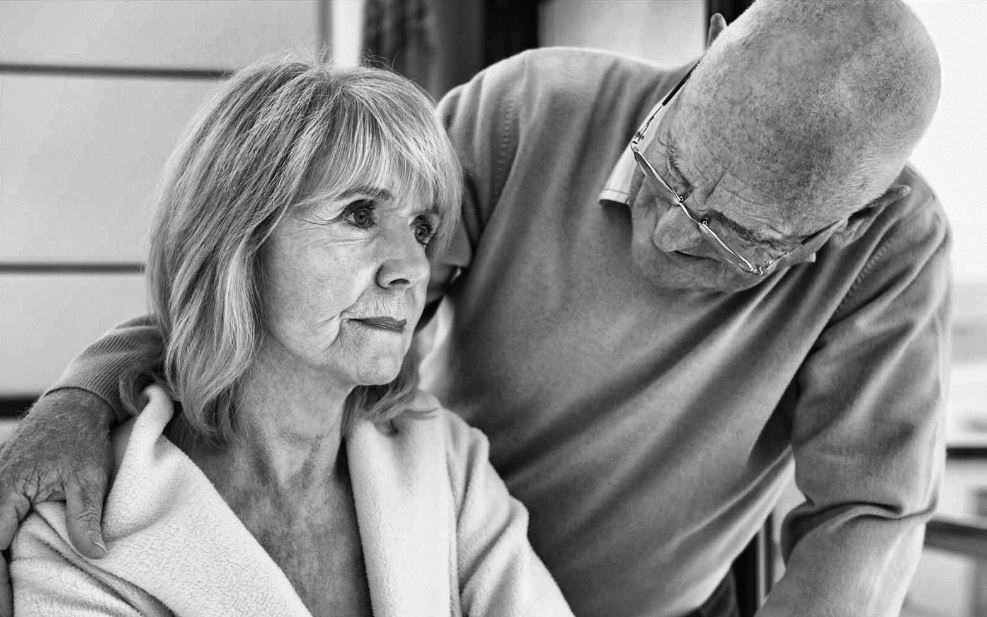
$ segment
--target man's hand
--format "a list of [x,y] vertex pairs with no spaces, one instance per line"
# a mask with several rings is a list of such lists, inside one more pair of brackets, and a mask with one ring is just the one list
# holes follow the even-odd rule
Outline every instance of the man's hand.
[[[101,558],[106,551],[101,532],[102,509],[109,477],[113,467],[113,453],[109,435],[114,416],[112,409],[100,398],[83,390],[67,389],[54,392],[37,401],[16,432],[0,449],[0,551],[9,549],[19,523],[27,514],[33,504],[58,500],[66,502],[68,532],[72,543],[80,553],[91,558]],[[12,615],[12,599],[6,561],[0,556],[0,616]]]

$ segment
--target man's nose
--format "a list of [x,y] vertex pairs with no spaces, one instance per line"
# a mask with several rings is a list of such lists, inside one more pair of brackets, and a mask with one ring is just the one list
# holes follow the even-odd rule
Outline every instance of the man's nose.
[[402,289],[415,286],[428,279],[430,268],[423,246],[416,240],[414,232],[407,228],[403,232],[388,234],[387,238],[382,240],[382,250],[384,254],[377,275],[377,284],[381,287],[387,289]]
[[680,206],[674,205],[663,213],[656,223],[652,236],[652,242],[658,249],[665,252],[682,251],[687,251],[695,248],[703,242],[702,236],[695,222],[685,214]]

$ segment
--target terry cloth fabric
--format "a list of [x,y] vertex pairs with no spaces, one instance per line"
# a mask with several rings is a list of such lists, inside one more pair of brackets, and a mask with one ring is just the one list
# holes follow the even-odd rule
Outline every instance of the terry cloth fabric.
[[[104,510],[104,535],[109,551],[102,560],[89,560],[75,551],[68,540],[63,503],[42,503],[22,524],[12,546],[11,572],[16,615],[89,616],[309,617],[309,613],[281,570],[237,518],[198,467],[162,434],[174,410],[164,391],[152,385],[147,391],[150,401],[141,414],[116,431],[117,474]],[[527,513],[508,493],[488,462],[484,436],[441,408],[426,419],[398,420],[394,434],[383,432],[367,421],[358,422],[348,440],[347,453],[374,615],[381,617],[419,615],[571,616],[570,610],[526,539]],[[436,407],[435,400],[421,393],[415,406]]]

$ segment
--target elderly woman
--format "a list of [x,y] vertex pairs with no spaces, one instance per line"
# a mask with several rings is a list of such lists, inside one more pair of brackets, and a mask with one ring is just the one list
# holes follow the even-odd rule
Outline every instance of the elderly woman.
[[337,68],[287,61],[250,67],[237,74],[194,123],[172,160],[160,189],[147,269],[153,317],[161,328],[166,350],[156,384],[144,389],[140,414],[115,433],[116,476],[103,513],[107,556],[93,561],[76,552],[69,541],[62,504],[44,503],[25,520],[13,545],[12,580],[16,611],[26,615],[423,615],[570,615],[568,607],[526,539],[526,511],[510,496],[488,462],[485,438],[417,389],[416,363],[407,356],[425,300],[430,255],[440,247],[456,223],[460,194],[458,162],[428,97],[403,78],[381,70]]

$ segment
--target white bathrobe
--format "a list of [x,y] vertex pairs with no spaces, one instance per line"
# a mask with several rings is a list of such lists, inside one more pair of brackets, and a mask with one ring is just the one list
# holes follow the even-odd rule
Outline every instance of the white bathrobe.
[[[141,414],[114,433],[117,473],[105,505],[103,531],[109,553],[101,560],[89,560],[75,551],[68,540],[63,503],[43,503],[25,519],[12,545],[11,572],[16,616],[142,616],[265,617],[310,615],[282,571],[232,512],[201,470],[162,434],[174,410],[163,389],[148,388],[150,402]],[[347,440],[347,454],[374,616],[382,617],[472,615],[549,617],[572,614],[555,584],[527,541],[527,511],[510,496],[488,461],[486,438],[454,415],[441,408],[426,419],[399,420],[393,433],[383,432],[367,421],[358,422]],[[437,406],[434,399],[422,393],[415,405]]]

